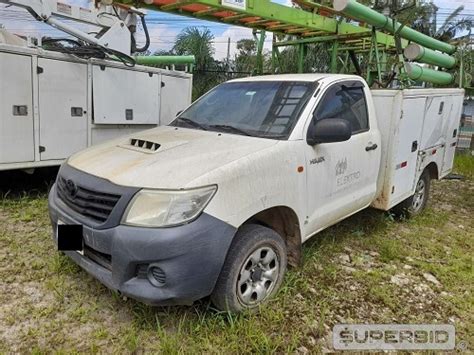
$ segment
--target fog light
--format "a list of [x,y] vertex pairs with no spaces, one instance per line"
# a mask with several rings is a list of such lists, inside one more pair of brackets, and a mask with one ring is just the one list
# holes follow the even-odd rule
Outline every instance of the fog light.
[[147,271],[147,275],[149,282],[153,285],[157,287],[161,287],[165,285],[166,281],[166,275],[164,271],[156,264],[150,264]]

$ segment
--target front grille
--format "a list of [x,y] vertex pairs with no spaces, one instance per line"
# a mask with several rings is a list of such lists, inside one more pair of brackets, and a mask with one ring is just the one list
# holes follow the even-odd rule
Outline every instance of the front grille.
[[103,223],[107,220],[113,209],[119,200],[121,196],[119,195],[95,191],[81,186],[71,180],[67,180],[62,177],[59,177],[57,183],[57,193],[62,202],[66,204],[71,209],[83,216],[91,219],[97,222]]

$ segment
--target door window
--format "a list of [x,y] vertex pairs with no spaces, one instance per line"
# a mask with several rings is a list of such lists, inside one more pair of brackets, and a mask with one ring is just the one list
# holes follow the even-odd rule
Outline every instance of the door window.
[[368,131],[369,127],[367,105],[364,90],[360,82],[353,82],[334,85],[328,89],[315,111],[313,116],[316,120],[336,118],[345,119],[350,122],[352,129],[352,134],[356,134],[361,132]]

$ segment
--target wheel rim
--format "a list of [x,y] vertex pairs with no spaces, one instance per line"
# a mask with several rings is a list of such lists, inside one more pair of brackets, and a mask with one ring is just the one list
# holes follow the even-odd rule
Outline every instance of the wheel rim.
[[420,179],[417,184],[412,204],[412,208],[414,212],[418,212],[421,208],[423,204],[425,193],[426,185],[423,179]]
[[276,253],[271,247],[260,247],[251,253],[242,266],[237,282],[237,294],[241,303],[247,306],[254,306],[262,302],[271,294],[278,280],[279,274],[279,261]]

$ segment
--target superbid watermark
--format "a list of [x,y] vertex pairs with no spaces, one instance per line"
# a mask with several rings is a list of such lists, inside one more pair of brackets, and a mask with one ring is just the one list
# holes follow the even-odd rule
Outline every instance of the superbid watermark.
[[455,329],[453,325],[445,324],[412,324],[408,325],[394,324],[340,324],[333,327],[333,346],[335,350],[454,350],[456,345],[455,334]]

